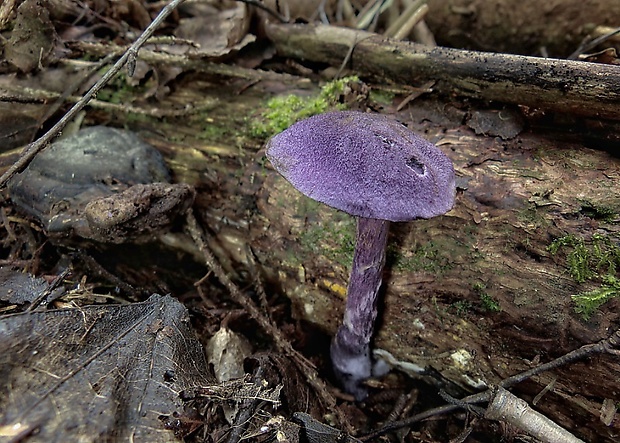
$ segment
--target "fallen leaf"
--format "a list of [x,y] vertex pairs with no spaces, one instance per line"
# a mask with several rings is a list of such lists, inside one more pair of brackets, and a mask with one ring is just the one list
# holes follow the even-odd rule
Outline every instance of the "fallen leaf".
[[[184,404],[179,395],[180,391],[196,386],[206,386],[212,382],[201,347],[191,330],[187,310],[175,299],[169,296],[152,295],[146,302],[124,305],[90,306],[81,308],[33,312],[0,317],[0,439],[11,433],[30,436],[19,441],[38,442],[93,441],[130,441],[169,442],[175,439],[173,432],[164,428],[159,416],[182,410]],[[161,328],[155,333],[150,326],[161,322]],[[172,330],[175,334],[161,334],[162,329]]]

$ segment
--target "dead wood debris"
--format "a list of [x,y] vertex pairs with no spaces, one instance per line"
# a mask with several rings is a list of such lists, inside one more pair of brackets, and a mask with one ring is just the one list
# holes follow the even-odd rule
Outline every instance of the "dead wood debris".
[[353,431],[347,420],[336,405],[336,400],[328,390],[324,382],[318,375],[314,366],[302,355],[294,349],[278,328],[255,304],[250,298],[243,294],[220,265],[208,247],[204,234],[191,210],[187,215],[187,228],[190,234],[203,254],[207,266],[221,283],[225,285],[234,301],[243,307],[254,320],[258,322],[262,329],[270,335],[278,349],[290,358],[296,364],[298,368],[306,377],[306,382],[312,386],[326,407],[338,415],[339,421],[349,432]]
[[138,51],[152,34],[160,25],[168,15],[172,13],[183,0],[173,0],[164,7],[160,13],[144,31],[136,41],[132,44],[109,70],[88,91],[53,127],[37,140],[26,147],[20,157],[0,178],[0,188],[4,187],[10,178],[25,168],[39,152],[43,150],[48,144],[88,103],[126,64],[134,64],[137,57]]
[[431,48],[415,43],[394,41],[369,32],[323,25],[272,25],[266,28],[269,37],[274,43],[280,55],[339,66],[354,46],[347,67],[354,72],[363,73],[377,80],[405,84],[413,84],[436,80],[434,90],[446,95],[455,94],[465,97],[513,104],[579,115],[620,120],[620,70],[615,66],[581,62],[461,50],[446,48]]
[[[594,344],[585,345],[556,359],[505,379],[495,388],[457,400],[453,400],[452,404],[432,409],[397,422],[390,423],[377,431],[361,437],[361,441],[370,441],[379,436],[437,415],[444,414],[462,408],[467,409],[478,403],[485,402],[491,402],[485,417],[491,419],[498,419],[505,420],[507,416],[512,416],[511,423],[520,427],[532,435],[541,438],[539,426],[548,427],[543,433],[548,431],[550,436],[567,435],[563,429],[545,417],[544,419],[537,415],[523,416],[520,422],[516,413],[514,417],[512,409],[519,407],[523,410],[524,402],[505,393],[505,389],[529,379],[537,374],[564,366],[577,361],[591,357],[596,354],[607,353],[620,357],[620,330],[616,330],[611,336]],[[576,442],[581,441],[572,436],[573,440],[543,440],[549,442],[559,441]],[[539,424],[544,421],[544,425]]]

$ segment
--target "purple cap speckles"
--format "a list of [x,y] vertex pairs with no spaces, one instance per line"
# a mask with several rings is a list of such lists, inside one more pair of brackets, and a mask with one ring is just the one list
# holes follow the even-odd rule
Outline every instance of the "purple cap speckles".
[[348,111],[337,111],[314,116],[297,123],[272,138],[267,144],[267,156],[276,169],[299,191],[316,200],[356,216],[394,221],[407,221],[418,218],[429,218],[443,214],[453,207],[455,195],[455,181],[452,163],[437,147],[420,137],[398,122],[383,115]]

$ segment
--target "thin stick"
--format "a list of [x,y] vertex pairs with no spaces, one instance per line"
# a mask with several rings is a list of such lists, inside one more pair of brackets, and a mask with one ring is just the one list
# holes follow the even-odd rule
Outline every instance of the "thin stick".
[[279,351],[287,355],[304,375],[307,382],[315,391],[324,405],[337,415],[340,424],[346,427],[347,432],[351,433],[352,429],[346,418],[341,413],[337,407],[336,400],[326,387],[316,370],[313,364],[296,350],[292,346],[275,324],[263,314],[253,301],[239,289],[237,285],[230,279],[205,242],[206,235],[199,225],[191,208],[186,215],[186,229],[202,253],[206,264],[216,277],[228,290],[233,300],[245,309],[245,310],[273,340]]
[[[94,98],[89,101],[88,105],[94,109],[101,109],[109,112],[145,115],[158,118],[165,117],[173,117],[184,116],[196,113],[213,108],[218,103],[214,100],[210,100],[202,102],[194,103],[193,107],[180,109],[151,107],[148,108],[114,103],[103,101]],[[55,100],[60,104],[65,102],[72,103],[76,103],[80,101],[82,97],[62,94],[45,90],[40,90],[29,88],[22,88],[8,89],[0,88],[0,102],[17,103],[45,103],[51,100]],[[49,111],[47,114],[52,115]]]
[[393,38],[398,40],[402,40],[410,34],[415,25],[423,19],[427,13],[429,9],[428,5],[425,3],[417,9],[409,18],[399,30],[394,34]]
[[0,178],[0,188],[4,187],[10,178],[27,167],[37,154],[44,149],[53,138],[62,131],[62,130],[75,115],[85,107],[88,103],[122,68],[127,62],[131,60],[135,61],[139,49],[153,33],[158,26],[164,21],[166,17],[176,9],[184,0],[171,0],[171,2],[164,7],[158,15],[139,37],[104,75],[101,79],[86,92],[80,101],[73,106],[55,125],[36,141],[26,146],[23,151],[20,157]]
[[408,5],[407,7],[402,13],[397,20],[392,23],[384,33],[385,37],[393,37],[404,27],[411,16],[415,15],[417,10],[425,4],[425,0],[417,0]]
[[515,396],[503,388],[499,387],[494,391],[494,394],[484,416],[488,419],[507,422],[516,428],[520,429],[540,441],[546,443],[553,443],[557,442],[570,443],[584,443],[584,442],[542,414],[536,411],[529,406],[527,402]]
[[[620,328],[609,337],[594,344],[585,345],[556,359],[505,379],[499,383],[498,387],[508,388],[528,379],[542,372],[548,371],[600,353],[610,353],[614,355],[620,355],[620,350],[616,349],[620,346]],[[494,394],[493,389],[476,394],[468,396],[460,400],[458,404],[450,404],[435,408],[429,410],[400,421],[391,423],[378,430],[359,438],[363,441],[368,441],[388,432],[405,427],[434,416],[448,413],[458,409],[464,404],[471,404],[487,402],[493,398]]]
[[573,53],[568,56],[567,60],[577,60],[581,54],[592,49],[598,45],[606,41],[616,35],[620,33],[620,28],[616,28],[608,33],[598,37],[588,42],[583,42]]
[[59,274],[50,285],[49,285],[32,301],[30,305],[24,312],[31,312],[33,311],[62,284],[67,275],[71,272],[71,268],[67,268]]

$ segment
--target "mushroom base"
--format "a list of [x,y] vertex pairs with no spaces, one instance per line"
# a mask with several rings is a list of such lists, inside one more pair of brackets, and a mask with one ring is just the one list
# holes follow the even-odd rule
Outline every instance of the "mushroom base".
[[363,342],[363,338],[353,333],[345,326],[341,326],[332,341],[330,352],[333,368],[335,375],[345,391],[355,396],[357,401],[363,400],[368,394],[367,390],[361,383],[372,375],[372,362],[370,356],[370,349],[369,342]]

